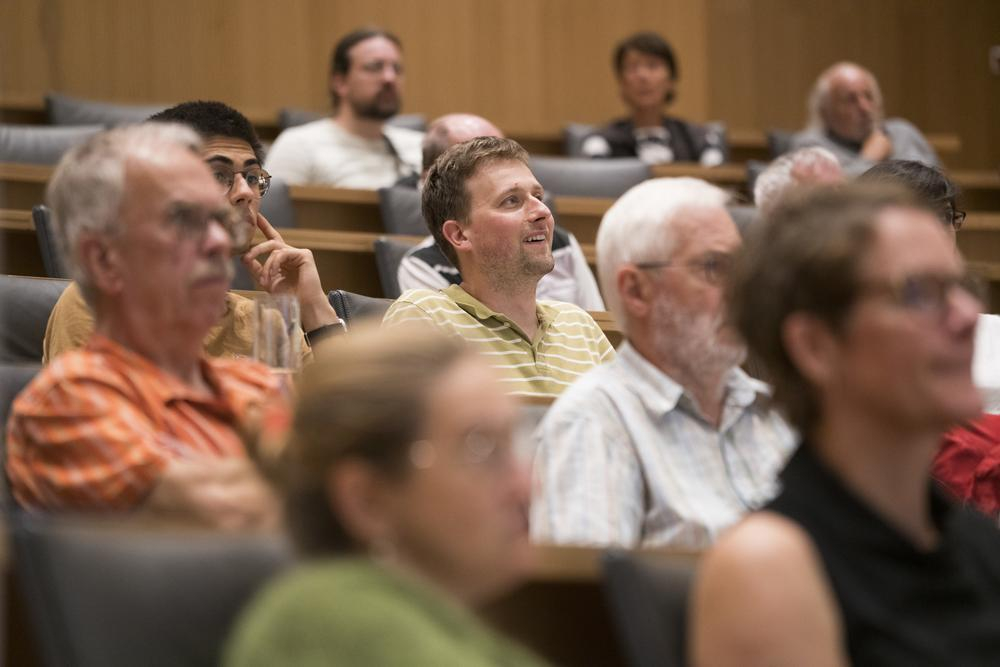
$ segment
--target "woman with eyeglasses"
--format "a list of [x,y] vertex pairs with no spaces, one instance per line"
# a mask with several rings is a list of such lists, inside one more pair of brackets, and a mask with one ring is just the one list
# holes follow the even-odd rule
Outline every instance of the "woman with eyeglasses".
[[[973,378],[983,398],[985,413],[973,421],[949,431],[935,460],[933,470],[934,478],[959,499],[972,505],[995,519],[1000,517],[1000,414],[990,414],[1000,412],[1000,316],[981,313],[977,322],[973,371]],[[858,179],[863,182],[889,183],[902,186],[935,212],[953,236],[960,228],[967,214],[957,208],[958,188],[939,169],[919,162],[903,160],[890,160],[873,167]]]
[[[516,407],[498,385],[491,369],[459,341],[430,330],[404,328],[355,332],[316,350],[316,361],[304,370],[286,444],[266,468],[271,470],[285,503],[286,524],[304,562],[265,590],[240,619],[227,654],[227,665],[535,665],[540,660],[485,628],[468,610],[513,586],[526,572],[530,557],[527,524],[529,484],[511,449]],[[267,462],[268,439],[264,437],[261,458]]]
[[799,431],[803,442],[781,475],[782,491],[771,503],[724,535],[703,560],[692,595],[691,656],[697,665],[979,665],[1000,663],[1000,530],[979,514],[954,503],[931,482],[930,468],[945,430],[978,414],[981,404],[970,371],[979,301],[967,286],[962,261],[934,211],[900,191],[865,185],[791,195],[752,233],[734,270],[729,301],[732,320],[771,374],[775,399]]

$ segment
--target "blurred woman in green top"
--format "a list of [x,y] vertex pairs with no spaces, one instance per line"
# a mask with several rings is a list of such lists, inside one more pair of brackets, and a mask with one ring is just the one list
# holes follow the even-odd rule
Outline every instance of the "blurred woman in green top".
[[404,328],[353,332],[316,350],[316,361],[304,371],[287,441],[268,467],[284,500],[288,528],[304,563],[266,588],[239,620],[226,654],[231,667],[287,665],[534,665],[540,659],[494,634],[467,610],[510,588],[525,574],[530,562],[527,522],[529,483],[511,448],[517,409],[485,363],[459,341],[436,332]]

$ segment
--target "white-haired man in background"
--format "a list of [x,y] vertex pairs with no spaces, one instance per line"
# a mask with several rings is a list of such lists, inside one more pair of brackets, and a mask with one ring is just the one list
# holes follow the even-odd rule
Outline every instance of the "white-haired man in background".
[[746,353],[742,341],[724,320],[723,285],[741,238],[725,207],[728,197],[722,190],[697,179],[652,179],[634,187],[619,199],[604,216],[597,236],[598,270],[606,301],[626,336],[616,359],[586,373],[553,404],[537,430],[531,532],[535,541],[624,547],[659,546],[699,549],[709,546],[721,531],[775,494],[777,473],[793,449],[794,436],[783,420],[769,408],[769,388],[738,368]]
[[846,180],[836,156],[827,149],[817,146],[811,146],[785,154],[776,159],[758,176],[754,185],[754,202],[760,213],[768,213],[789,189],[799,186],[839,184]]
[[919,130],[912,123],[900,118],[884,119],[882,94],[876,78],[870,71],[854,63],[838,62],[819,75],[809,98],[809,127],[793,138],[792,149],[821,145],[836,155],[846,173],[854,177],[865,171],[876,163],[888,159],[910,159],[933,165],[939,165],[937,156]]

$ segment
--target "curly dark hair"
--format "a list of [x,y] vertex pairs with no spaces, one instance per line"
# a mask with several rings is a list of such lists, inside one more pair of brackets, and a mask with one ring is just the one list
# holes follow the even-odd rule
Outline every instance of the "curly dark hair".
[[247,142],[259,162],[263,163],[264,155],[261,142],[251,122],[237,110],[219,101],[208,101],[197,100],[182,103],[164,110],[147,119],[152,122],[173,122],[187,125],[197,132],[203,139],[219,136],[239,139]]

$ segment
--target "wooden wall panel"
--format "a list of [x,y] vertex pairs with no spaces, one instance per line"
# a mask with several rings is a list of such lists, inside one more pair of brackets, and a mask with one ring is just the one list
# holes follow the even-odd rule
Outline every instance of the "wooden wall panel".
[[654,29],[668,35],[678,52],[682,76],[675,113],[697,120],[722,119],[735,129],[795,128],[803,124],[805,96],[818,71],[836,59],[851,58],[867,64],[881,79],[889,112],[910,118],[928,132],[958,132],[965,148],[955,163],[973,167],[994,166],[1000,161],[1000,79],[987,73],[986,47],[1000,41],[1000,2],[992,0],[619,0],[370,0],[363,3],[344,0],[244,0],[239,4],[184,0],[3,0],[0,4],[0,96],[4,104],[36,103],[49,88],[87,97],[137,103],[172,102],[199,97],[222,99],[259,118],[285,106],[326,109],[326,67],[332,43],[349,28],[378,23],[398,33],[406,46],[407,84],[406,109],[432,115],[462,109],[488,116],[509,132],[524,135],[554,133],[567,121],[598,122],[622,113],[609,61],[614,42],[636,29]]

